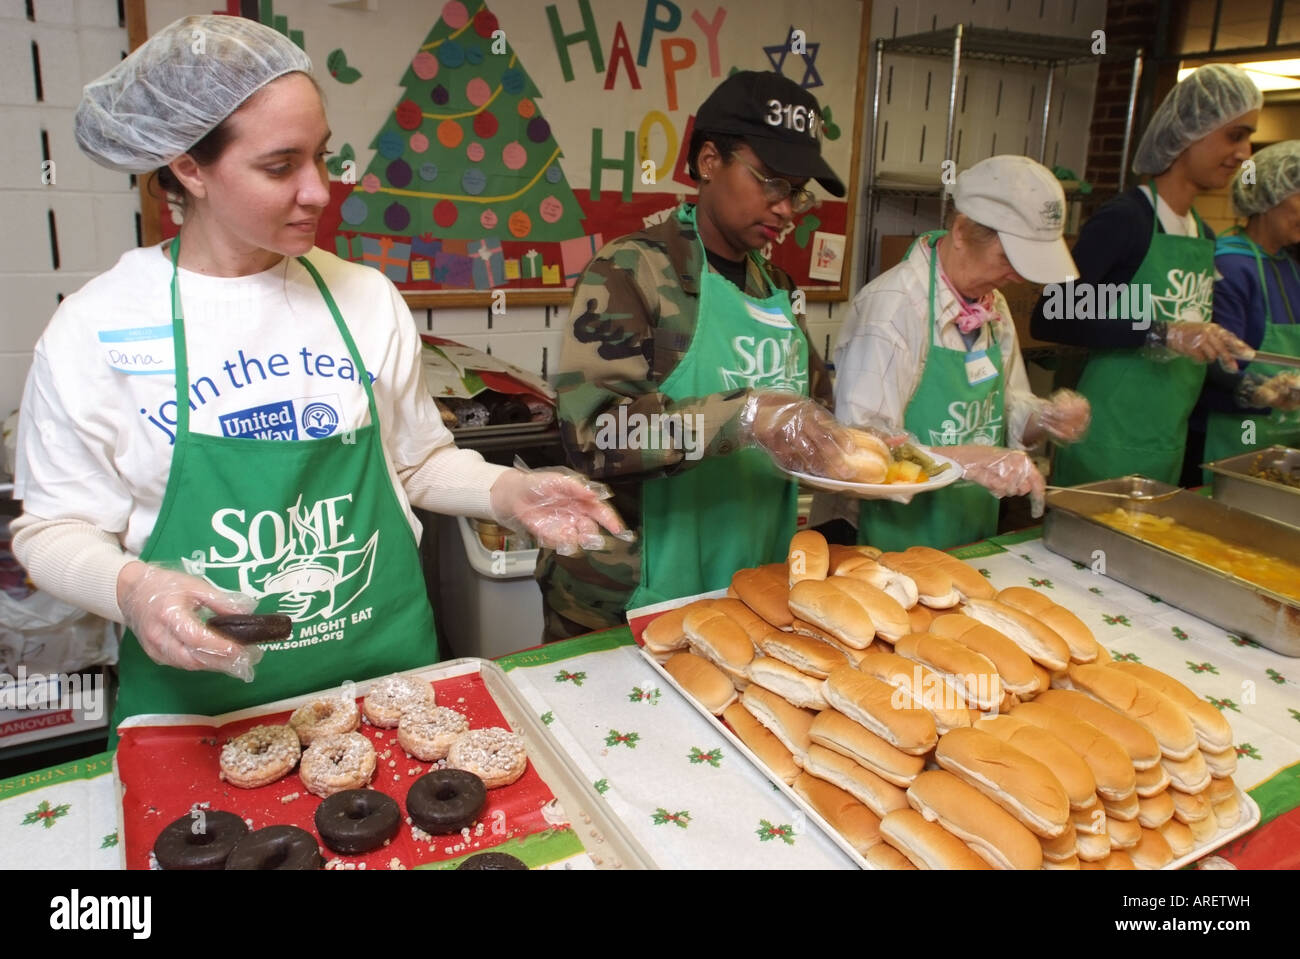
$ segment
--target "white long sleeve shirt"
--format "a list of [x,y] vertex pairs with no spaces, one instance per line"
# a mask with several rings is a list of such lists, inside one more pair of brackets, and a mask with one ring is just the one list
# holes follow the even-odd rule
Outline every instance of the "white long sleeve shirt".
[[[119,569],[142,550],[155,525],[170,470],[176,415],[170,300],[171,262],[160,245],[126,252],[115,266],[63,300],[37,345],[21,407],[14,495],[23,500],[25,514],[14,525],[14,552],[40,587],[105,617],[120,620],[115,591]],[[181,269],[179,286],[184,312],[193,433],[292,440],[337,433],[369,424],[368,403],[344,342],[313,279],[298,261],[287,257],[271,269],[248,277],[211,277]],[[409,310],[391,282],[379,272],[314,248],[307,256],[328,285],[373,382],[386,468],[417,539],[421,530],[409,504],[445,511],[491,517],[488,490],[504,469],[484,462],[477,452],[457,450],[423,382],[420,341]]]

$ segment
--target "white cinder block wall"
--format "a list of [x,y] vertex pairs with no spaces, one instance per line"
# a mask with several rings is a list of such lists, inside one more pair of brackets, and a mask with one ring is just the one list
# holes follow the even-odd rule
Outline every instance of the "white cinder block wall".
[[[111,67],[126,51],[127,39],[116,0],[0,0],[0,162],[11,174],[0,182],[5,221],[0,243],[0,419],[18,405],[34,344],[62,294],[70,293],[136,243],[138,199],[128,177],[103,170],[83,158],[72,139],[72,116],[83,84]],[[1036,152],[1046,72],[1026,67],[968,62],[959,98],[960,170],[995,152]],[[940,29],[959,22],[1014,31],[1084,37],[1104,26],[1105,0],[874,0],[871,38]],[[942,159],[950,67],[944,59],[889,56],[882,91],[882,120],[889,123],[881,169],[935,175]],[[514,307],[495,317],[485,307],[414,311],[421,330],[456,339],[539,373],[555,374],[567,316],[566,308]],[[1057,72],[1045,160],[1083,172],[1096,67],[1084,66]],[[934,226],[938,204],[888,199],[877,208],[874,235],[917,232]],[[845,304],[809,303],[808,322],[814,345],[825,355],[833,345]],[[863,272],[866,149],[862,151],[852,287],[856,291],[867,279]],[[55,184],[42,185],[40,171],[46,148],[55,165]],[[37,96],[32,44],[39,50],[41,97]],[[51,246],[51,216],[57,236],[58,264]]]
[[[129,177],[97,167],[82,155],[73,138],[73,117],[84,84],[114,66],[127,52],[127,35],[116,0],[0,0],[0,164],[8,174],[0,180],[0,207],[3,211],[3,227],[0,231],[0,419],[18,406],[35,344],[62,296],[74,291],[137,243],[138,195]],[[42,183],[43,162],[52,161],[53,183]]]

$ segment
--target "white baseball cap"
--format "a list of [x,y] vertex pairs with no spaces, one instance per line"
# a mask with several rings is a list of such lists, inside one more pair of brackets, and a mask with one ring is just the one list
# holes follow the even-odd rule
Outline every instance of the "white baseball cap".
[[1065,211],[1065,196],[1058,179],[1045,167],[1024,155],[999,155],[981,161],[959,174],[952,192],[955,209],[977,223],[996,231],[1009,261],[1018,274],[1033,283],[1061,283],[1078,278],[1079,272],[1062,237]]

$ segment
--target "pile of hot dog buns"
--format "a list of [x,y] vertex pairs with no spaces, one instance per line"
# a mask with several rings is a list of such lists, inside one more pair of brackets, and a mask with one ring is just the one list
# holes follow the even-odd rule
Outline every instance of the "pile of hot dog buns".
[[1077,617],[1038,591],[1017,587],[997,591],[976,569],[945,553],[920,546],[892,554],[866,547],[828,546],[821,534],[804,530],[793,537],[786,562],[736,572],[727,599],[699,600],[660,615],[644,629],[643,645],[690,695],[725,722],[774,774],[787,782],[872,864],[880,868],[1156,869],[1196,849],[1240,819],[1233,732],[1222,713],[1169,675],[1134,662],[1114,662]]

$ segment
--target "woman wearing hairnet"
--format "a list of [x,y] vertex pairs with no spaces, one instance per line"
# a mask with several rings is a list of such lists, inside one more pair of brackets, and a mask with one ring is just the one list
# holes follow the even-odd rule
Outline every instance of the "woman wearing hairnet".
[[[1220,277],[1215,284],[1213,321],[1232,332],[1253,348],[1270,353],[1300,357],[1300,269],[1283,247],[1300,242],[1300,140],[1290,140],[1257,151],[1233,182],[1232,196],[1235,213],[1248,219],[1245,226],[1230,230],[1216,240],[1215,261]],[[1300,438],[1300,371],[1255,361],[1235,374],[1211,365],[1200,402],[1193,416],[1187,466],[1194,471],[1201,462],[1211,462],[1274,444],[1297,447]]]
[[[157,170],[164,186],[183,197],[184,225],[172,243],[127,251],[114,267],[63,300],[37,346],[21,410],[16,491],[26,511],[15,524],[14,552],[40,588],[125,626],[115,721],[143,712],[215,714],[437,660],[437,644],[416,548],[419,527],[410,506],[498,519],[568,551],[602,542],[600,526],[621,533],[622,525],[596,488],[571,474],[522,472],[486,464],[476,452],[457,450],[422,382],[419,339],[408,308],[386,276],[312,247],[329,192],[324,163],[330,132],[307,56],[277,31],[237,16],[188,17],[161,30],[110,72],[87,86],[76,116],[77,142],[93,160],[112,169],[142,174]],[[254,610],[291,616],[292,639],[241,647],[205,625],[200,610],[234,615]]]
[[1234,372],[1237,358],[1249,359],[1249,347],[1223,327],[1211,323],[1214,271],[1214,237],[1191,208],[1197,193],[1224,187],[1247,156],[1262,96],[1245,72],[1231,65],[1213,64],[1201,67],[1176,85],[1157,109],[1138,146],[1132,168],[1150,180],[1110,201],[1087,221],[1072,252],[1081,277],[1072,286],[1048,287],[1035,309],[1030,328],[1036,339],[1091,347],[1078,389],[1092,403],[1093,421],[1087,438],[1058,452],[1052,480],[1062,485],[1073,485],[1135,473],[1168,483],[1179,482],[1191,413],[1205,377],[1205,364],[1218,360]]

